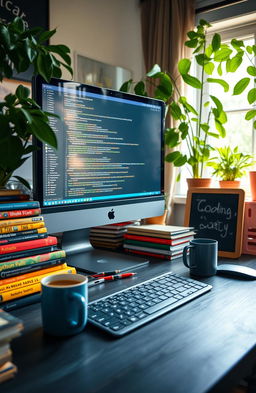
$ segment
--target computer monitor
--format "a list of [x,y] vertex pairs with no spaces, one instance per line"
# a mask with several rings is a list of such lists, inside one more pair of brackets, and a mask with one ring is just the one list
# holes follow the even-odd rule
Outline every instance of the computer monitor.
[[50,234],[63,233],[63,246],[69,258],[69,264],[87,269],[86,265],[98,256],[98,251],[93,251],[88,238],[89,228],[103,225],[136,220],[148,217],[161,215],[164,209],[163,170],[163,132],[165,105],[162,101],[94,86],[57,79],[52,79],[48,84],[40,76],[33,79],[33,97],[43,110],[60,116],[50,118],[50,125],[57,136],[58,150],[34,140],[40,149],[33,156],[33,180],[34,198],[40,202],[47,229]]

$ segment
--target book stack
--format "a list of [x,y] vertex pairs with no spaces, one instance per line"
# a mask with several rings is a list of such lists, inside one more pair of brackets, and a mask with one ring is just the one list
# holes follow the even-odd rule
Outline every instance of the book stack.
[[192,227],[171,226],[165,225],[142,225],[140,226],[129,226],[124,236],[125,239],[124,244],[124,248],[126,252],[143,255],[151,256],[157,258],[172,260],[181,256],[184,248],[194,237],[195,232],[194,232]]
[[125,222],[95,227],[90,228],[90,235],[89,239],[93,247],[98,248],[105,248],[115,250],[123,247],[124,239],[124,234],[126,233],[127,229],[130,225],[136,225],[137,222],[133,221],[128,221],[130,222]]
[[[12,195],[9,196],[9,203],[0,194],[0,301],[0,305],[4,310],[8,310],[40,300],[41,279],[47,275],[61,273],[76,273],[75,269],[66,265],[66,253],[57,246],[57,237],[48,235],[47,231],[41,211],[39,202],[28,200],[23,202],[15,201]],[[38,295],[35,297],[29,297],[34,294]],[[20,299],[20,304],[16,299]]]
[[17,367],[13,364],[12,359],[12,351],[10,346],[11,340],[20,335],[21,330],[23,329],[23,325],[21,320],[0,309],[0,383],[1,383],[13,377],[17,371]]

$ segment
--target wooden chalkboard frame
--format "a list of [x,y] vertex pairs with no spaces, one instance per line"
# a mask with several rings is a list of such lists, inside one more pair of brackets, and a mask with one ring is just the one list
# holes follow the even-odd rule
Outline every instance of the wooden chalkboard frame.
[[243,227],[244,207],[245,193],[243,189],[227,188],[203,188],[192,188],[188,190],[186,203],[184,225],[187,226],[193,226],[193,223],[191,221],[191,213],[192,199],[195,194],[204,194],[208,195],[215,194],[224,194],[232,196],[233,195],[238,195],[238,207],[237,212],[236,230],[235,249],[231,251],[224,251],[219,249],[218,255],[223,257],[232,258],[236,258],[240,257],[242,250],[242,239]]

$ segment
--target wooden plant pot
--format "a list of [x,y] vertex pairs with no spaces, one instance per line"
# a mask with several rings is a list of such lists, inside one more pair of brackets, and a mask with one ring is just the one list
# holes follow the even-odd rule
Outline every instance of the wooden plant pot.
[[212,179],[210,178],[186,178],[188,186],[189,189],[193,187],[202,187],[207,188],[211,186],[211,183]]
[[240,186],[240,180],[235,180],[231,181],[225,180],[220,180],[219,183],[220,188],[239,188]]

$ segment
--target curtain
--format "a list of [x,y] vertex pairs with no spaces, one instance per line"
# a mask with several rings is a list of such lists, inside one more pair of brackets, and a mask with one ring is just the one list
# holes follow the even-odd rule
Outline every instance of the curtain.
[[[141,7],[142,42],[146,71],[150,70],[154,64],[159,64],[162,70],[167,71],[176,79],[178,72],[177,66],[179,59],[190,56],[191,50],[183,45],[187,38],[186,33],[194,28],[195,11],[194,10],[194,0],[141,0]],[[165,163],[165,193],[167,197],[168,214],[167,219],[167,223],[171,222],[171,214],[173,206],[173,192],[177,174],[175,169],[172,164]],[[182,94],[186,94],[180,77],[177,81],[178,87]],[[166,126],[173,126],[173,120],[169,118]]]

